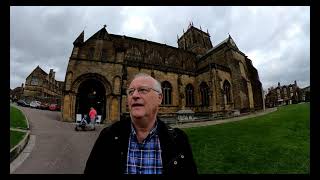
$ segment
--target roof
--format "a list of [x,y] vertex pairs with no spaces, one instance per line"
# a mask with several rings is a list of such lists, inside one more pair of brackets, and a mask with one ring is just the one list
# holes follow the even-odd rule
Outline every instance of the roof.
[[[118,39],[122,38],[130,40],[138,41],[151,44],[173,49],[178,50],[185,53],[191,54],[195,56],[196,56],[196,54],[190,51],[187,51],[183,49],[176,47],[165,44],[160,43],[152,41],[147,40],[145,39],[141,39],[133,37],[123,35],[111,34],[110,34],[106,31],[105,26],[103,28],[98,31],[93,35],[84,42],[86,42],[90,40],[91,39],[98,38],[99,34],[102,33],[104,34],[104,38],[108,37]],[[82,36],[82,32],[77,39],[76,38],[75,43],[79,37]]]
[[86,42],[91,39],[97,38],[97,39],[102,37],[104,39],[107,37],[108,33],[106,29],[106,26],[105,26],[102,28],[94,34],[89,38],[86,40]]
[[23,89],[22,87],[17,87],[13,89],[12,92],[14,93],[20,91],[24,90]]
[[35,72],[38,71],[40,71],[40,73],[46,76],[48,75],[43,69],[39,67],[39,64],[27,77],[27,78]]
[[73,43],[74,45],[83,43],[84,41],[84,31],[81,32],[81,33]]
[[235,43],[232,37],[229,35],[227,38],[212,48],[207,51],[206,54],[202,55],[199,59],[205,58],[206,57],[212,53],[214,51],[223,45],[228,44],[230,44],[232,46],[241,53],[242,53],[238,48]]

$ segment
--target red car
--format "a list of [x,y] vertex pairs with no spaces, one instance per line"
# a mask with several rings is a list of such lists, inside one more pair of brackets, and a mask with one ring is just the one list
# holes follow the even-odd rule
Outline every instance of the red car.
[[49,110],[54,111],[60,111],[60,106],[56,104],[50,104],[49,109]]

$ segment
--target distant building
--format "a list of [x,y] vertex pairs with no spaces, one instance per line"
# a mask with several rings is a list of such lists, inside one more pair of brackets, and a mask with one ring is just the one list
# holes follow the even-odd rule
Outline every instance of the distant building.
[[12,101],[16,101],[20,99],[21,99],[21,97],[23,94],[24,88],[24,84],[22,83],[21,87],[17,87],[10,91],[10,98]]
[[284,105],[293,104],[297,103],[302,101],[302,94],[301,90],[297,85],[296,81],[294,81],[294,84],[285,85],[281,86],[280,83],[281,82],[278,82],[278,86],[275,88],[272,87],[268,89],[268,93],[267,93],[265,101],[266,107],[272,107]]
[[48,74],[38,66],[30,73],[30,74],[26,79],[25,86],[23,92],[23,98],[29,101],[33,100],[37,100],[54,103],[60,103],[61,101],[62,91],[64,84],[64,82],[55,80],[55,72],[51,68],[49,73],[50,74]]
[[302,93],[302,101],[309,102],[310,100],[310,86],[308,86],[306,87],[301,89]]

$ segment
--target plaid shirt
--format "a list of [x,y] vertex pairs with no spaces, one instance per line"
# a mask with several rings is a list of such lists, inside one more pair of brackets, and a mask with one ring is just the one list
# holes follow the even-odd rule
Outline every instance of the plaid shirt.
[[162,166],[161,151],[159,138],[157,134],[157,123],[156,125],[150,132],[148,136],[146,137],[142,143],[139,143],[137,139],[135,130],[132,124],[131,125],[131,133],[129,137],[128,153],[127,158],[126,170],[126,174],[162,174]]

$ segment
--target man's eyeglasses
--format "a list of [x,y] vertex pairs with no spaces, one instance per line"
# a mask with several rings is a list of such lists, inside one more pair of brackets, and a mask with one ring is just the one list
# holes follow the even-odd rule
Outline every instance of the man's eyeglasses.
[[153,88],[149,87],[140,87],[136,89],[135,89],[133,88],[126,89],[128,90],[126,92],[128,96],[132,96],[134,94],[135,90],[137,90],[140,95],[142,94],[143,95],[147,94],[152,90],[157,92],[160,93],[159,91]]

